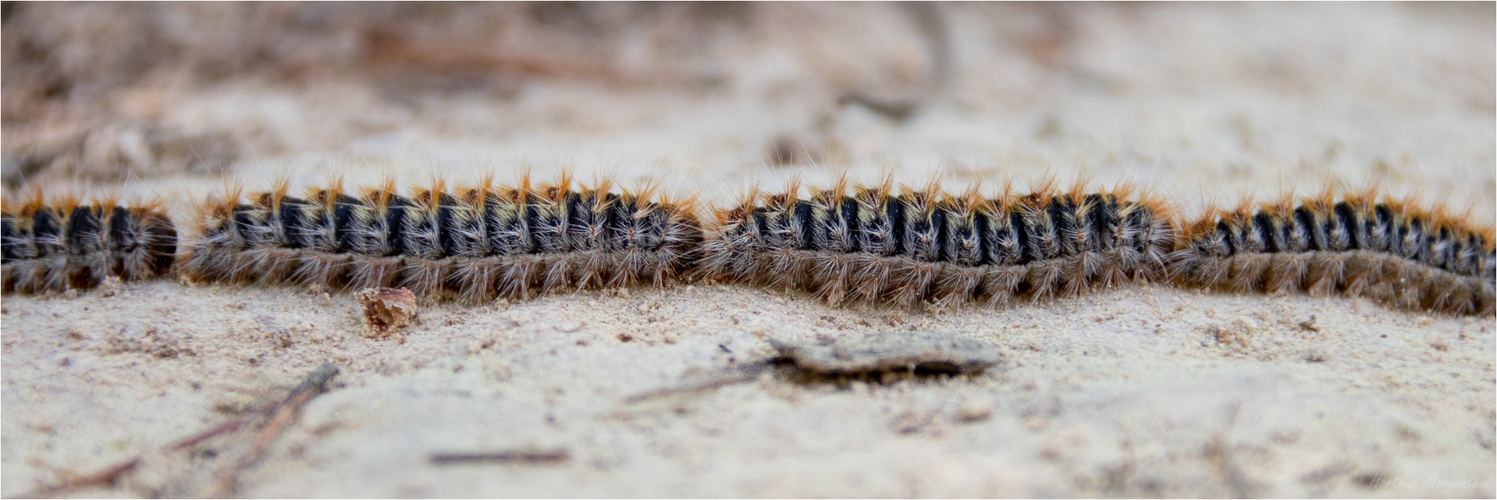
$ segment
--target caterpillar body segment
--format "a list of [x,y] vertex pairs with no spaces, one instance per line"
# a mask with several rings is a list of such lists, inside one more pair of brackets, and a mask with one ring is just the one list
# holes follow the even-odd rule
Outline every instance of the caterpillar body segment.
[[3,291],[29,293],[93,288],[110,275],[128,281],[147,279],[168,273],[172,266],[177,244],[176,229],[160,201],[124,206],[110,198],[83,204],[75,197],[64,197],[48,205],[39,192],[34,198],[14,205],[7,203],[0,213],[0,254],[3,258]]
[[336,186],[311,189],[305,199],[286,196],[284,188],[242,197],[232,194],[205,204],[200,216],[202,234],[190,247],[182,272],[196,280],[267,284],[292,283],[333,287],[405,287],[424,297],[454,293],[463,300],[479,301],[502,297],[524,298],[553,290],[669,284],[691,269],[703,234],[691,200],[677,201],[652,195],[654,191],[613,193],[606,182],[591,188],[573,189],[566,178],[557,184],[533,187],[526,178],[517,186],[496,186],[490,180],[449,190],[440,182],[399,195],[391,181],[353,196]]
[[1135,199],[1128,188],[1089,194],[1079,188],[1063,193],[1047,188],[1028,195],[1005,193],[986,199],[974,189],[959,195],[945,194],[934,184],[921,189],[902,188],[898,193],[887,183],[850,189],[841,181],[828,189],[811,189],[808,198],[800,198],[797,184],[778,194],[754,195],[719,214],[717,235],[703,246],[702,272],[717,279],[810,291],[834,304],[851,301],[910,306],[926,300],[947,308],[976,300],[995,305],[1007,304],[1016,296],[1038,298],[1085,293],[1091,289],[1135,281],[1152,281],[1164,278],[1166,258],[1175,241],[1175,227],[1166,204],[1148,197]]
[[1290,197],[1256,207],[1245,205],[1230,211],[1212,211],[1187,228],[1184,247],[1171,255],[1170,270],[1183,285],[1241,292],[1287,293],[1301,291],[1317,296],[1335,293],[1372,298],[1401,307],[1457,314],[1492,314],[1494,307],[1494,240],[1491,228],[1477,230],[1442,212],[1429,210],[1410,200],[1378,199],[1372,191],[1339,196],[1328,190],[1319,196],[1297,200]]

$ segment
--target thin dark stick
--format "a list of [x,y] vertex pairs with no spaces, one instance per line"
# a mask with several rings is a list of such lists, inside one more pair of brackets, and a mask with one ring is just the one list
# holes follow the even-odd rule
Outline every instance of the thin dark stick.
[[[213,438],[234,432],[248,425],[258,418],[268,417],[251,450],[250,459],[241,463],[248,463],[259,457],[275,437],[289,425],[292,416],[312,398],[326,390],[326,384],[338,373],[338,369],[330,363],[325,363],[316,369],[296,387],[291,392],[286,399],[268,407],[254,412],[249,416],[219,424],[184,438],[162,448],[167,451],[178,451],[196,446]],[[106,487],[115,485],[122,477],[135,469],[143,459],[143,455],[139,454],[124,461],[105,467],[94,473],[72,477],[62,483],[43,486],[18,498],[54,497],[70,493],[79,489],[98,486]],[[208,496],[222,497],[226,494],[216,494]],[[222,486],[225,479],[221,478],[218,486]],[[215,494],[221,490],[215,487]],[[275,430],[273,434],[266,431]]]
[[[76,475],[59,484],[45,486],[23,495],[17,498],[38,498],[59,496],[83,488],[98,486],[112,486],[122,477],[139,465],[143,455],[137,455],[131,458],[104,468],[94,473],[80,476]],[[183,439],[164,448],[171,451],[186,449],[218,436],[236,431],[251,421],[253,416],[223,423]]]
[[488,463],[492,462],[503,463],[552,463],[568,461],[570,457],[568,451],[564,450],[559,450],[532,452],[518,451],[483,452],[479,453],[434,453],[430,455],[430,462],[436,465],[469,463]]
[[762,360],[743,364],[728,370],[728,373],[717,378],[681,386],[661,388],[630,396],[622,400],[626,405],[678,394],[708,390],[733,384],[751,381],[772,366],[774,360]]
[[209,498],[222,498],[230,496],[237,487],[239,471],[263,458],[264,453],[275,440],[279,436],[296,421],[306,403],[326,391],[326,384],[340,372],[332,363],[325,363],[316,369],[307,377],[281,402],[273,406],[266,412],[269,416],[257,434],[250,451],[223,471],[214,485],[204,497]]

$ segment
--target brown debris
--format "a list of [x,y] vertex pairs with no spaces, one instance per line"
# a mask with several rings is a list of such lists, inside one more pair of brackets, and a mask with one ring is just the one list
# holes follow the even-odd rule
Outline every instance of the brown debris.
[[1316,315],[1311,315],[1308,320],[1298,323],[1299,328],[1304,331],[1319,333],[1322,329],[1316,324]]
[[365,337],[382,339],[395,335],[398,339],[403,341],[401,330],[419,318],[419,311],[414,294],[406,288],[369,288],[357,292],[355,297],[363,309],[363,320],[366,327],[364,333]]

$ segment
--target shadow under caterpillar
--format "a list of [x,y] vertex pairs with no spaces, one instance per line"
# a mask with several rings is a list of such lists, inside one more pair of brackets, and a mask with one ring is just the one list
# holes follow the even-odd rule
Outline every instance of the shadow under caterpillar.
[[145,279],[169,273],[177,245],[177,232],[160,201],[123,207],[111,198],[83,204],[75,197],[64,197],[52,204],[46,204],[39,192],[35,197],[15,205],[6,204],[0,212],[0,256],[3,260],[3,291],[29,293],[93,288],[110,276],[129,281]]
[[1173,248],[1177,231],[1166,202],[1147,196],[1136,197],[1127,185],[1111,191],[1085,193],[1080,183],[1069,192],[1059,192],[1049,185],[1025,196],[1005,192],[994,198],[982,197],[975,188],[960,195],[944,194],[934,182],[925,189],[903,188],[897,195],[887,180],[882,185],[856,187],[850,194],[844,180],[828,189],[812,189],[810,198],[799,199],[799,185],[792,183],[783,193],[768,195],[752,193],[736,206],[718,213],[716,237],[704,243],[701,269],[708,276],[726,280],[810,291],[833,304],[859,301],[908,307],[928,299],[944,309],[978,299],[992,305],[1006,305],[1015,295],[1040,299],[1057,295],[1079,295],[1095,287],[1160,280],[1165,276],[1166,257]]
[[1492,229],[1476,230],[1444,212],[1428,210],[1410,201],[1378,199],[1373,191],[1338,196],[1328,189],[1319,196],[1295,201],[1291,196],[1254,208],[1244,205],[1231,212],[1211,211],[1186,230],[1186,246],[1171,255],[1171,271],[1183,285],[1243,292],[1284,293],[1303,290],[1315,296],[1338,292],[1353,296],[1366,296],[1402,307],[1460,314],[1492,314],[1494,307],[1493,292],[1497,266]]
[[285,182],[268,192],[251,194],[244,203],[237,192],[207,201],[199,210],[199,238],[190,243],[181,272],[195,280],[268,284],[295,283],[333,287],[407,287],[420,296],[454,292],[467,301],[478,301],[501,297],[528,297],[553,290],[629,286],[641,284],[667,285],[693,267],[702,232],[690,199],[678,201],[655,196],[653,191],[610,193],[611,183],[574,190],[565,176],[557,184],[532,187],[527,176],[515,187],[498,186],[489,181],[447,192],[440,181],[401,197],[391,181],[352,197],[337,187],[312,188],[305,199],[288,196]]

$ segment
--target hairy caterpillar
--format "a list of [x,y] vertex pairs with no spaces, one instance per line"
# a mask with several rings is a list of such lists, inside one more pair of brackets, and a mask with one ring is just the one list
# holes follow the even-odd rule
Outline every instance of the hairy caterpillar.
[[487,180],[448,192],[440,181],[399,196],[392,180],[354,196],[343,192],[338,181],[328,187],[308,189],[306,198],[289,197],[285,181],[267,192],[249,194],[243,201],[237,189],[199,206],[199,234],[184,257],[182,273],[195,280],[267,284],[292,283],[355,288],[403,286],[424,297],[454,291],[464,300],[477,301],[501,297],[525,297],[558,289],[649,284],[666,285],[693,267],[702,235],[692,199],[676,200],[655,196],[653,189],[612,194],[610,182],[575,190],[565,175],[557,184],[533,186],[527,176],[516,187],[498,186]]
[[943,194],[934,182],[924,189],[903,188],[897,195],[887,180],[880,186],[857,186],[850,194],[844,179],[827,189],[810,189],[811,197],[801,200],[796,182],[779,194],[750,193],[739,205],[718,212],[716,237],[704,244],[701,268],[706,275],[725,280],[807,290],[834,304],[850,300],[908,306],[928,299],[945,308],[978,299],[993,305],[1007,304],[1014,296],[1044,297],[1080,294],[1098,286],[1163,279],[1167,255],[1172,250],[1177,232],[1167,204],[1148,195],[1135,198],[1131,187],[1086,194],[1081,183],[1068,192],[1060,192],[1048,184],[1033,193],[1018,196],[1006,190],[994,198],[983,197],[975,188],[959,195]]
[[46,204],[39,192],[35,197],[15,205],[6,204],[0,214],[0,254],[3,258],[3,290],[27,293],[63,290],[69,288],[92,288],[109,276],[130,280],[146,279],[167,273],[172,265],[177,244],[177,231],[159,201],[123,207],[111,198],[83,205],[77,197],[64,197],[51,204]]
[[1366,296],[1408,308],[1465,314],[1492,313],[1494,280],[1497,271],[1492,227],[1476,231],[1443,212],[1428,210],[1411,201],[1385,198],[1380,202],[1372,190],[1337,197],[1329,188],[1318,196],[1295,201],[1292,195],[1254,209],[1245,204],[1230,212],[1212,210],[1188,228],[1184,247],[1171,255],[1171,272],[1186,285],[1246,292],[1282,293],[1302,290],[1316,296],[1334,292]]
[[33,292],[93,287],[109,275],[132,281],[167,274],[177,260],[181,275],[194,280],[267,284],[294,283],[335,287],[405,287],[426,296],[454,293],[468,301],[530,296],[559,289],[663,285],[690,276],[809,291],[834,304],[857,301],[908,306],[927,300],[944,309],[975,300],[1001,306],[1019,295],[1034,298],[1080,294],[1100,286],[1171,279],[1178,285],[1243,292],[1363,295],[1404,307],[1459,314],[1493,313],[1497,262],[1492,227],[1472,228],[1458,217],[1366,191],[1338,196],[1328,189],[1319,196],[1209,212],[1180,233],[1167,203],[1150,196],[1135,196],[1130,186],[1088,194],[1081,184],[1063,193],[1048,183],[1030,194],[943,193],[935,183],[920,190],[883,184],[850,188],[844,179],[803,199],[797,182],[779,194],[752,193],[730,208],[717,210],[706,231],[695,214],[695,201],[655,196],[654,190],[614,193],[610,181],[576,189],[565,175],[555,184],[533,186],[527,176],[515,187],[496,185],[490,179],[449,191],[441,181],[401,196],[389,180],[374,188],[345,194],[339,181],[294,198],[283,181],[269,191],[242,196],[237,189],[199,205],[194,238],[176,260],[177,232],[161,202],[119,207],[113,199],[84,204],[75,196],[44,203],[40,196],[3,207],[3,291]]

